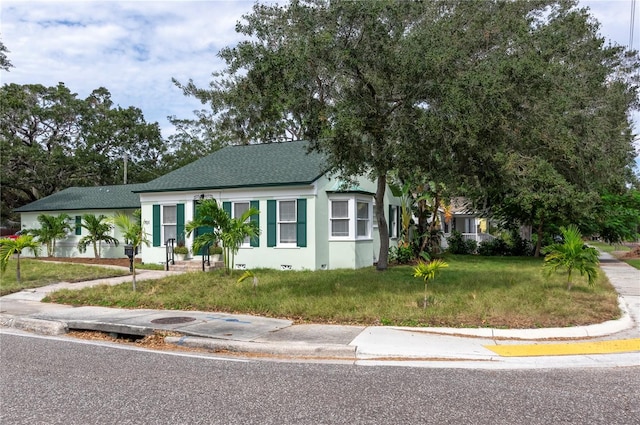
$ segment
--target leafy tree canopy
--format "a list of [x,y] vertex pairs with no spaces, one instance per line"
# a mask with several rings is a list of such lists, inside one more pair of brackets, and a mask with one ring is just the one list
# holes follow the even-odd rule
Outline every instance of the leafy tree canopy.
[[376,204],[381,243],[378,269],[387,268],[388,232],[383,206],[386,180],[393,171],[400,176],[419,176],[418,181],[431,181],[457,195],[466,195],[485,210],[510,216],[525,225],[573,219],[606,190],[618,193],[633,177],[631,171],[633,155],[629,110],[637,105],[637,55],[618,46],[605,45],[598,33],[598,24],[572,0],[538,0],[525,2],[474,0],[416,2],[385,0],[370,2],[314,0],[293,0],[285,5],[257,4],[235,29],[248,39],[218,53],[226,63],[225,69],[214,73],[209,88],[175,82],[184,92],[210,106],[211,129],[226,141],[250,143],[306,139],[327,157],[330,170],[346,178],[365,174],[377,180]]
[[127,156],[127,183],[145,182],[160,175],[163,171],[161,160],[167,149],[162,140],[158,123],[146,123],[140,109],[134,107],[124,108],[113,105],[109,91],[104,88],[95,89],[86,99],[81,99],[60,82],[55,86],[6,84],[0,88],[0,149],[2,190],[2,215],[6,217],[11,209],[44,197],[71,186],[122,184],[124,177],[124,157]]

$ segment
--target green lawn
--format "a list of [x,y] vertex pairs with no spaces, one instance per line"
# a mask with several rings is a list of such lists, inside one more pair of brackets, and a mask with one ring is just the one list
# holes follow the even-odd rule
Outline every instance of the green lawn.
[[604,252],[610,253],[615,252],[625,252],[630,250],[630,248],[624,245],[620,244],[609,244],[605,242],[597,241],[586,241],[587,244],[596,248]]
[[632,266],[636,268],[636,269],[640,269],[640,259],[625,259],[623,261]]
[[0,274],[0,296],[26,289],[39,287],[54,283],[63,282],[75,282],[98,279],[128,274],[128,271],[102,267],[90,266],[77,264],[46,262],[23,258],[20,260],[21,270],[21,281],[19,284],[16,279],[16,271],[17,261],[14,259],[10,260],[4,273]]
[[566,290],[564,274],[546,278],[541,271],[542,259],[505,257],[449,256],[446,260],[451,264],[429,287],[429,304],[426,310],[422,307],[424,285],[421,280],[413,278],[411,266],[393,267],[383,273],[374,269],[322,271],[292,271],[254,270],[260,281],[255,296],[250,282],[236,283],[240,271],[230,278],[219,272],[185,274],[159,280],[139,282],[137,292],[132,292],[130,284],[89,288],[78,291],[63,290],[50,295],[48,301],[67,304],[232,312],[286,318],[301,322],[422,326],[489,327],[519,328],[584,325],[618,318],[617,294],[602,275],[595,286],[589,286],[582,280],[570,291]]

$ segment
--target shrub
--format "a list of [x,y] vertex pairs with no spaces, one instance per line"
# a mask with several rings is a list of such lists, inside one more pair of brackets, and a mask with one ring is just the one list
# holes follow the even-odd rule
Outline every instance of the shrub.
[[410,262],[414,257],[414,253],[412,247],[409,245],[400,245],[397,247],[391,247],[389,250],[390,261],[395,261],[399,264],[406,264]]
[[176,245],[178,246],[174,247],[173,252],[176,254],[185,254],[185,255],[189,253],[189,251],[187,247],[183,245]]
[[447,238],[448,246],[448,251],[453,254],[462,254],[462,255],[475,253],[477,246],[477,242],[474,240],[465,240],[460,232],[454,230],[449,238]]
[[478,254],[484,256],[502,256],[509,255],[510,250],[508,245],[505,240],[500,237],[493,239],[485,240],[480,243],[478,249]]
[[511,242],[509,246],[509,255],[518,256],[529,256],[533,255],[533,248],[530,241],[523,239],[520,234],[517,230],[511,230],[510,236]]

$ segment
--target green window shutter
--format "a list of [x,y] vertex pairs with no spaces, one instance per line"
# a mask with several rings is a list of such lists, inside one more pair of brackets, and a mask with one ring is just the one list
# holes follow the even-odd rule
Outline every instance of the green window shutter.
[[177,204],[177,214],[176,233],[178,242],[185,242],[184,232],[185,228],[185,204]]
[[397,233],[399,239],[401,234],[402,228],[402,207],[400,206],[396,206],[397,216],[397,222],[396,220],[397,228]]
[[[250,246],[253,247],[259,247],[259,235],[250,239]],[[250,217],[250,221],[256,223],[256,226],[259,230],[259,214],[257,214]],[[255,200],[256,201],[250,201],[250,207],[259,210],[259,201]]]
[[393,221],[392,219],[393,215],[393,211],[394,207],[391,205],[389,205],[388,210],[389,211],[388,218],[388,225],[389,237],[392,237],[393,231]]
[[231,213],[231,202],[224,202],[222,203],[223,209],[227,214],[230,218],[232,216]]
[[275,247],[276,245],[277,222],[276,217],[277,211],[277,207],[276,200],[267,200],[267,247]]
[[152,228],[153,247],[161,246],[161,234],[160,211],[160,205],[153,205]]
[[75,216],[75,235],[81,235],[82,231],[81,222],[82,224],[82,217],[80,216]]
[[296,238],[298,247],[306,247],[307,245],[307,199],[297,199],[297,226]]

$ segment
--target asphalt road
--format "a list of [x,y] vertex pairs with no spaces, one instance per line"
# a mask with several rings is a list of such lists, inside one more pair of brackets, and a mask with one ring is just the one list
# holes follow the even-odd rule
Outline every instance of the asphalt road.
[[11,332],[0,332],[0,424],[423,424],[640,424],[640,368],[503,371],[486,371],[397,367],[369,367],[346,364],[277,362],[264,360],[240,361],[199,354],[179,355],[76,341],[65,338],[51,338]]

